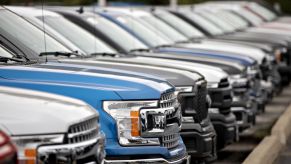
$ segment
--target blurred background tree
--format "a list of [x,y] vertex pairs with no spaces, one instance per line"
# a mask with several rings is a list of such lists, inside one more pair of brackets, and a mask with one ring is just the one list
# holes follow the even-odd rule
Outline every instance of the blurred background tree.
[[[95,3],[99,0],[1,0],[0,4],[5,5],[18,4],[25,5],[36,4],[40,4],[45,1],[45,4],[67,5],[88,5],[94,3]],[[169,0],[108,0],[109,3],[121,3],[128,2],[136,4],[140,4],[157,5],[165,5],[169,4]],[[267,2],[271,4],[272,5],[276,3],[280,4],[281,8],[284,13],[288,13],[291,14],[291,0],[264,0]],[[189,4],[205,2],[210,0],[178,0],[179,4]],[[252,1],[264,1],[262,0],[249,0]]]

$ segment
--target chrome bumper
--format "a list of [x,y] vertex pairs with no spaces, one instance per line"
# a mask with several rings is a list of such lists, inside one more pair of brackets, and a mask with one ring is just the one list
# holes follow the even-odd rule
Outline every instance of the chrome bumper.
[[[102,163],[103,159],[105,155],[104,150],[104,137],[105,136],[101,135],[97,137],[97,138],[82,142],[78,143],[71,144],[55,145],[40,146],[37,151],[37,158],[38,163],[49,163],[54,162],[59,163],[57,162],[74,163],[78,163],[78,160],[87,161],[84,163]],[[85,159],[87,159],[90,158],[89,162]],[[92,156],[94,160],[92,160]]]
[[106,160],[105,158],[104,163],[105,164],[115,163],[124,164],[129,164],[133,163],[138,164],[157,164],[155,163],[162,164],[190,164],[190,159],[192,158],[188,155],[184,157],[183,158],[172,161],[169,161],[163,158],[159,158],[145,159],[126,160]]

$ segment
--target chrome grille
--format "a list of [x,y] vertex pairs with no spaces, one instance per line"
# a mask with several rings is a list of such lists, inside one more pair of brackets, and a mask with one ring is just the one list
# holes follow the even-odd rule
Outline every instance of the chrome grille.
[[175,148],[177,145],[178,147],[179,141],[179,134],[177,133],[173,134],[172,134],[165,136],[163,136],[161,140],[162,140],[161,142],[163,147],[167,147],[168,149]]
[[90,119],[71,126],[70,127],[67,136],[67,143],[77,143],[89,140],[95,138],[98,134],[99,128],[98,121],[98,117],[97,117]]
[[[170,149],[175,147],[178,146],[179,142],[179,135],[178,131],[176,132],[173,131],[173,133],[165,135],[160,138],[162,146],[167,148]],[[174,92],[169,92],[161,95],[160,104],[160,108],[168,108],[176,106],[178,102],[177,101],[177,97]],[[171,124],[177,121],[177,119],[181,119],[180,118],[177,114],[179,108],[174,107],[175,110],[174,111],[170,111],[166,113],[166,123],[168,126],[172,126]]]
[[177,98],[175,94],[173,93],[175,92],[168,92],[170,93],[165,93],[161,95],[160,104],[160,108],[164,108],[173,107],[175,105]]

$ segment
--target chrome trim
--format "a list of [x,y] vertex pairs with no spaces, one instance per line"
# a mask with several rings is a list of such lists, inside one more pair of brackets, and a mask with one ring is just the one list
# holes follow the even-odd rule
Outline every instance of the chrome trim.
[[98,128],[96,127],[89,129],[84,131],[73,133],[68,134],[68,138],[72,138],[77,137],[84,135],[87,135],[92,133],[97,130],[98,132]]
[[[163,136],[166,128],[167,127],[166,116],[175,112],[176,112],[176,108],[174,107],[169,107],[171,108],[167,108],[149,109],[144,109],[140,110],[141,126],[141,136],[145,136],[158,137]],[[153,123],[153,126],[151,130],[149,126],[148,126],[150,122]],[[148,120],[149,117],[147,116],[152,116],[152,120]]]
[[175,87],[176,89],[175,93],[178,92],[179,93],[183,92],[184,94],[184,92],[189,93],[193,92],[193,86],[178,86],[180,87]]
[[[46,163],[50,156],[51,155],[55,155],[63,160],[67,160],[68,161],[73,162],[84,157],[95,156],[97,160],[98,156],[98,153],[103,153],[101,152],[97,152],[97,151],[99,144],[105,143],[104,142],[104,137],[103,135],[99,135],[99,136],[93,139],[77,143],[72,144],[52,145],[40,146],[37,150],[37,158],[38,162],[42,163]],[[87,152],[85,152],[89,150],[84,150],[89,147],[91,151]],[[91,162],[95,162],[97,161],[93,161]]]
[[155,163],[164,164],[182,164],[184,161],[186,164],[190,164],[190,162],[191,156],[187,155],[182,158],[174,161],[169,161],[163,158],[159,158],[145,159],[126,160],[106,160],[106,159],[104,160],[104,164],[111,163],[128,164],[132,163],[145,164],[157,164]]

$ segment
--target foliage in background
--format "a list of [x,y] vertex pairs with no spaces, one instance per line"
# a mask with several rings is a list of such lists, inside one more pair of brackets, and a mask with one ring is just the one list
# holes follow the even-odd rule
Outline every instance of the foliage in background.
[[[40,4],[43,2],[45,2],[45,4],[67,5],[86,5],[90,4],[95,3],[99,0],[1,0],[1,4],[3,5],[16,4],[26,5],[35,4]],[[129,2],[145,4],[154,5],[167,5],[169,2],[169,0],[107,0],[110,2]],[[268,2],[272,4],[277,3],[279,3],[281,6],[283,12],[291,14],[291,0],[265,0]],[[204,2],[210,0],[178,0],[180,4],[190,4]],[[252,0],[255,1],[262,1],[260,0]]]

